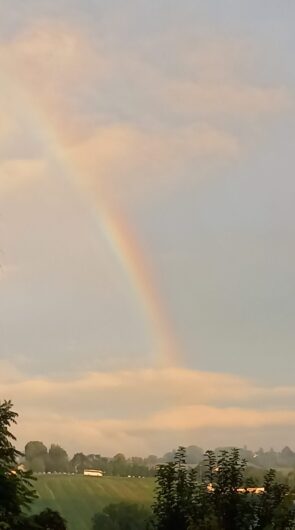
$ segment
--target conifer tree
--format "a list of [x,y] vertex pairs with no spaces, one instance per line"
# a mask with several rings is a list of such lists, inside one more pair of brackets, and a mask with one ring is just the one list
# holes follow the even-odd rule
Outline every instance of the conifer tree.
[[11,425],[16,423],[17,413],[12,410],[13,404],[9,401],[0,402],[0,521],[2,525],[6,524],[8,528],[16,528],[17,522],[21,517],[22,511],[30,506],[31,503],[36,496],[32,483],[33,478],[30,471],[24,471],[18,467],[18,459],[23,455],[14,446],[15,437],[10,431]]
[[47,509],[35,516],[29,516],[28,513],[32,503],[37,496],[33,484],[34,479],[31,471],[24,471],[19,465],[19,459],[24,455],[15,448],[14,443],[16,439],[10,431],[11,426],[16,423],[18,415],[13,409],[12,401],[5,401],[0,404],[0,530],[66,530],[66,523],[58,512]]

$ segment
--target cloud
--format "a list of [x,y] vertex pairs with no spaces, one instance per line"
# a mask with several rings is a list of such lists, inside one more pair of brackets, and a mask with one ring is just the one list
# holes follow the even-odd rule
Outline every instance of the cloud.
[[212,407],[211,406],[196,406],[178,407],[158,413],[151,420],[150,425],[147,424],[147,428],[174,430],[193,430],[207,427],[220,429],[235,428],[253,428],[271,426],[291,425],[295,423],[295,412],[291,410],[264,410],[246,409],[235,407]]
[[12,276],[19,272],[20,268],[18,266],[10,264],[3,263],[1,258],[0,273],[0,281],[4,279],[10,278]]
[[42,99],[49,103],[58,104],[60,96],[66,102],[66,90],[72,85],[79,83],[85,74],[91,76],[91,67],[93,59],[93,53],[91,47],[77,27],[69,27],[61,21],[39,21],[18,34],[14,38],[3,43],[0,49],[0,60],[4,68],[4,73],[12,76],[12,82],[20,81],[23,85],[17,88],[29,91],[38,99]]
[[[172,440],[180,443],[184,432],[187,439],[193,443],[197,432],[213,430],[222,434],[241,431],[240,444],[247,443],[246,427],[252,435],[258,429],[295,428],[295,414],[292,408],[295,388],[268,388],[237,376],[177,368],[163,369],[148,369],[112,372],[97,372],[82,374],[75,379],[33,378],[25,376],[7,363],[2,363],[0,381],[1,396],[11,398],[21,415],[17,433],[21,444],[32,438],[41,438],[47,443],[58,441],[64,444],[72,451],[80,449],[87,451],[99,450],[108,453],[123,450],[129,453],[133,451],[154,451],[165,438],[167,450]],[[257,436],[257,444],[261,443]]]
[[[253,81],[253,75],[249,75],[249,66],[244,44],[226,38],[214,39],[205,35],[194,45],[185,35],[182,43],[175,46],[175,35],[169,35],[139,50],[109,48],[104,33],[99,37],[86,35],[79,27],[48,19],[34,24],[0,46],[0,62],[16,93],[28,103],[30,112],[37,116],[34,127],[46,130],[59,148],[72,163],[78,166],[83,181],[112,193],[125,193],[128,182],[128,192],[145,193],[149,188],[183,185],[184,180],[194,180],[193,175],[215,171],[247,154],[255,142],[257,123],[261,127],[265,118],[276,116],[293,107],[293,99],[286,87],[266,85]],[[159,48],[169,50],[175,58],[175,63],[162,64],[158,57]]]
[[33,116],[33,125],[35,132],[43,134],[43,129],[56,130],[56,137],[63,132],[64,141],[71,142],[77,135],[80,139],[90,126],[87,118],[85,126],[83,112],[85,100],[88,96],[88,90],[96,90],[95,86],[105,69],[103,56],[95,54],[90,42],[76,25],[69,27],[65,21],[59,20],[39,20],[26,27],[12,38],[2,42],[0,48],[1,82],[9,88],[10,96],[17,106],[18,114],[24,112],[29,116]]
[[222,164],[238,157],[240,149],[238,140],[233,136],[223,131],[205,126],[185,127],[176,129],[150,130],[132,125],[119,123],[97,129],[90,138],[67,151],[67,156],[79,170],[82,180],[88,179],[89,184],[112,193],[117,189],[128,184],[128,193],[140,188],[144,189],[156,180],[158,188],[169,180],[170,184],[178,180],[179,175],[185,166],[189,167],[193,162],[197,163],[199,168],[204,166]]
[[166,99],[173,108],[177,108],[178,112],[184,112],[214,115],[215,114],[228,114],[236,118],[247,117],[258,117],[262,115],[272,115],[289,109],[294,106],[292,98],[288,90],[284,87],[273,88],[253,86],[236,82],[229,83],[228,81],[221,85],[217,83],[207,83],[188,81],[173,83],[167,88],[166,95]]
[[[156,93],[165,109],[175,113],[188,115],[194,120],[196,116],[205,117],[211,121],[214,116],[218,120],[221,115],[225,119],[230,117],[239,122],[241,128],[247,127],[250,119],[259,122],[267,117],[275,117],[279,113],[294,109],[294,94],[280,81],[273,81],[266,84],[263,80],[261,62],[265,62],[265,57],[255,40],[245,38],[217,36],[204,32],[197,38],[189,32],[179,41],[173,32],[167,35],[162,35],[155,45],[160,49],[170,50],[173,61],[167,65],[160,63],[156,71],[157,81],[153,78],[156,88]],[[144,68],[137,62],[136,66],[140,71],[145,83],[148,82],[148,76],[144,76]],[[177,65],[177,72],[172,68]]]
[[45,164],[43,160],[17,159],[15,160],[7,160],[0,162],[0,171],[1,175],[0,182],[0,196],[18,190],[23,187],[30,185],[34,182],[43,178],[45,174]]

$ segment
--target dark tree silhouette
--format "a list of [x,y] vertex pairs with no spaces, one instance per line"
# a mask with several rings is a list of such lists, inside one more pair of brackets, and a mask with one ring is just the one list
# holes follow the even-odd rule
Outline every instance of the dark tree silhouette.
[[19,458],[25,456],[14,447],[15,438],[10,431],[11,425],[15,424],[18,414],[14,411],[11,401],[4,401],[0,406],[0,530],[66,530],[66,523],[58,513],[51,510],[46,510],[35,516],[27,516],[32,503],[36,497],[36,493],[32,483],[34,479],[31,471],[24,471],[18,464]]
[[99,513],[94,516],[92,530],[146,530],[151,527],[150,524],[151,514],[149,508],[132,503],[121,502],[123,503],[111,504],[105,507],[102,513]]
[[29,507],[36,496],[34,488],[32,484],[33,478],[30,471],[24,471],[18,468],[18,461],[19,457],[23,456],[14,446],[15,437],[10,431],[10,426],[16,423],[17,413],[12,410],[13,404],[9,401],[4,401],[0,406],[0,523],[9,525],[15,529],[18,519],[21,517],[22,511]]
[[187,469],[185,462],[185,449],[181,446],[176,453],[173,461],[159,466],[157,473],[157,485],[155,502],[153,506],[154,516],[154,526],[156,530],[295,530],[294,510],[287,486],[276,482],[275,472],[271,470],[266,474],[264,482],[264,490],[259,493],[250,488],[251,484],[250,479],[246,479],[246,461],[240,457],[240,453],[238,449],[222,450],[218,456],[212,451],[206,451],[205,460],[200,469]]
[[32,517],[32,521],[37,525],[37,528],[41,528],[45,530],[66,530],[66,523],[65,521],[58,512],[50,509],[46,509],[39,514]]

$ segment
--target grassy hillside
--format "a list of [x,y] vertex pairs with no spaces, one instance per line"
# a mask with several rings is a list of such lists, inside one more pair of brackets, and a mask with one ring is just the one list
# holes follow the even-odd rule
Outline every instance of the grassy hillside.
[[148,505],[152,504],[154,485],[154,479],[150,478],[140,479],[112,477],[106,477],[100,478],[79,476],[57,475],[46,475],[37,477],[36,487],[39,497],[34,504],[34,512],[37,512],[47,507],[58,510],[65,518],[69,524],[69,530],[91,530],[91,520],[94,513],[100,511],[106,504],[127,501]]

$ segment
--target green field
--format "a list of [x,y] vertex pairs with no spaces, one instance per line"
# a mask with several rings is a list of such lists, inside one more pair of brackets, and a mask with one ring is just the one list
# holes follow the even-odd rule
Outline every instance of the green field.
[[139,504],[150,505],[153,499],[154,483],[154,479],[150,478],[139,479],[131,478],[109,477],[98,478],[92,477],[61,475],[46,475],[38,476],[36,483],[36,487],[39,497],[34,504],[34,512],[40,511],[46,507],[58,510],[68,522],[69,526],[69,530],[91,530],[91,520],[95,512],[101,511],[103,507],[110,503],[115,503],[123,501],[135,502]]

